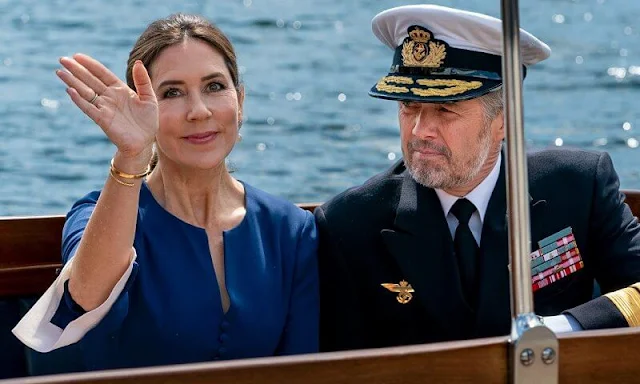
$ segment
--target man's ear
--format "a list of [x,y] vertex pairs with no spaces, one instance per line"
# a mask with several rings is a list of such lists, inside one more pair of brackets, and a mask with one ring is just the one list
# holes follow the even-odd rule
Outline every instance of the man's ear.
[[501,110],[496,116],[493,120],[491,124],[491,130],[497,142],[498,141],[503,141],[505,137],[505,127],[504,114],[504,110]]

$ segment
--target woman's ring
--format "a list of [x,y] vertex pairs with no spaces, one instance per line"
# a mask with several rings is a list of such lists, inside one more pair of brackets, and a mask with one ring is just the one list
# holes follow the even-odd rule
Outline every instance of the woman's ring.
[[91,104],[96,105],[94,104],[98,97],[97,91],[96,93],[94,90],[94,95],[92,99],[90,101],[89,100],[90,104]]

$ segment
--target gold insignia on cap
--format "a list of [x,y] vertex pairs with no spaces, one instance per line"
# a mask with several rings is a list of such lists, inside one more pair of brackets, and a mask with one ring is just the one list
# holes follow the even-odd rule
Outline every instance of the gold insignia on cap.
[[402,86],[393,85],[391,84],[410,85],[414,83],[412,79],[408,77],[400,76],[386,76],[376,83],[376,88],[378,91],[390,93],[409,93],[409,88]]
[[443,63],[446,56],[446,47],[445,43],[431,39],[431,33],[425,29],[418,26],[412,26],[409,31],[409,35],[403,43],[402,54],[403,65],[409,67],[439,68]]
[[416,95],[421,97],[436,96],[445,97],[460,94],[472,90],[480,88],[483,84],[481,81],[467,81],[455,79],[420,79],[416,81],[419,84],[430,88],[411,88],[411,92]]
[[[479,81],[468,81],[456,79],[419,79],[415,81],[409,77],[401,76],[385,76],[376,83],[376,90],[382,92],[399,94],[412,92],[415,96],[426,97],[444,97],[456,95],[482,87],[483,83]],[[419,88],[415,87],[416,83],[427,88]],[[407,85],[414,85],[414,87],[408,89]]]
[[407,281],[403,280],[398,284],[388,283],[382,283],[381,286],[385,288],[394,293],[398,293],[396,300],[401,304],[405,304],[409,302],[413,297],[411,293],[415,292],[411,285]]

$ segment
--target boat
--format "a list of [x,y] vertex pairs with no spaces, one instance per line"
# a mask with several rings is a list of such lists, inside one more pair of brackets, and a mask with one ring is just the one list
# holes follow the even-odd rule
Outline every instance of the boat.
[[[520,79],[518,1],[514,0],[501,0],[504,51],[503,66],[506,105],[508,197],[509,231],[518,235],[510,238],[512,310],[512,333],[499,337],[387,348],[227,361],[56,375],[0,380],[0,384],[89,383],[195,383],[273,384],[300,383],[317,384],[340,383],[350,384],[379,383],[541,383],[638,383],[640,376],[637,347],[640,343],[640,328],[630,328],[584,331],[555,335],[535,317],[530,281],[528,252],[529,222],[526,165],[524,147],[520,82],[513,79]],[[47,289],[60,271],[60,242],[64,216],[59,216],[0,218],[0,305],[26,297],[36,297]],[[640,190],[623,190],[627,203],[636,217],[640,216]],[[318,204],[299,204],[311,212]]]
[[[509,351],[511,347],[510,335],[500,337],[379,349],[251,359],[231,361],[68,374],[0,380],[0,384],[89,383],[227,383],[241,384],[258,383],[266,384],[303,383],[315,384],[342,383],[422,383],[426,382],[467,383],[510,383]],[[64,215],[32,217],[0,217],[0,304],[36,297],[44,292],[55,279],[60,270],[61,238]],[[617,329],[577,332],[558,336],[559,383],[601,383],[606,382],[637,383],[640,376],[640,364],[631,356],[638,356],[637,347],[640,342],[640,328]],[[640,216],[640,190],[623,190],[628,204],[636,216]],[[298,204],[304,209],[313,211],[318,204]],[[0,331],[9,332],[10,328]]]

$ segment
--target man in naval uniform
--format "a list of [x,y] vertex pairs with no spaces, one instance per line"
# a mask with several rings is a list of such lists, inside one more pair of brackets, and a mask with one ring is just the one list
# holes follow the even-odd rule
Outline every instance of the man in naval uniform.
[[[320,234],[321,312],[321,349],[325,351],[392,346],[504,335],[510,333],[510,310],[505,178],[505,156],[501,147],[505,136],[501,84],[502,22],[489,16],[434,5],[415,5],[395,8],[380,13],[371,21],[375,36],[394,51],[392,69],[370,90],[370,96],[397,101],[403,159],[362,185],[343,192],[315,211]],[[608,154],[574,150],[549,150],[528,155],[531,231],[531,281],[536,312],[554,332],[640,325],[640,227],[620,193],[618,178]],[[550,56],[550,47],[522,29],[520,37],[524,70]],[[594,280],[605,295],[593,299]]]

